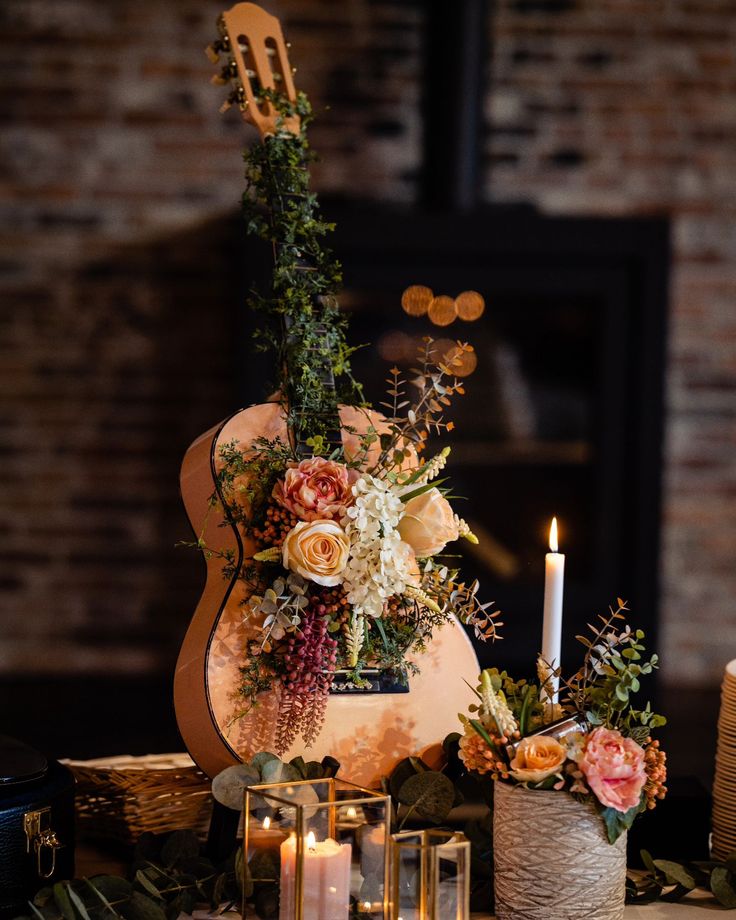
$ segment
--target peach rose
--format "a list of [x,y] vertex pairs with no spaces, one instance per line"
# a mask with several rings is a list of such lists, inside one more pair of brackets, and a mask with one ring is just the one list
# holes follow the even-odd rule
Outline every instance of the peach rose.
[[309,522],[300,522],[287,534],[282,547],[282,560],[285,567],[318,584],[325,586],[334,586],[341,583],[340,575],[347,564],[349,549],[349,539],[340,526],[336,522],[325,520]]
[[417,557],[424,558],[439,553],[447,543],[459,539],[458,527],[450,505],[437,488],[433,488],[407,501],[398,528],[402,540],[411,546]]
[[640,804],[642,790],[647,780],[645,769],[645,752],[637,743],[615,730],[599,727],[588,735],[582,757],[578,763],[589,787],[604,806],[613,808],[622,813]]
[[553,738],[544,736],[531,736],[522,739],[518,746],[514,757],[511,761],[509,772],[512,777],[520,782],[527,782],[538,783],[545,779],[559,770],[565,762],[567,755],[566,750],[560,742]]
[[351,490],[352,481],[355,477],[345,465],[320,457],[300,461],[295,467],[287,469],[284,478],[276,483],[272,493],[277,502],[302,520],[309,521],[320,519],[340,519],[345,513],[346,507],[354,502]]

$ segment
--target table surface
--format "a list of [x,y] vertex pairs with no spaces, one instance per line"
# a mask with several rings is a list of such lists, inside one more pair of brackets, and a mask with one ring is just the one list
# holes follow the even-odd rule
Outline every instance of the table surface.
[[[725,912],[713,897],[704,892],[694,892],[681,902],[672,904],[659,902],[643,906],[627,905],[624,914],[624,920],[705,920],[709,911]],[[77,847],[76,870],[77,876],[90,876],[103,873],[125,875],[127,868],[125,863],[110,857],[85,844],[81,844]],[[473,913],[472,920],[493,920],[493,914]],[[201,910],[194,913],[197,920],[205,920],[209,915]],[[223,918],[237,915],[222,914]]]

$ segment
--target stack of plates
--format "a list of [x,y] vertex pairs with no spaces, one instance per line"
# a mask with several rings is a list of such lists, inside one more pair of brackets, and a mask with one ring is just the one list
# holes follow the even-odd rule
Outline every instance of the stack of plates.
[[726,667],[722,686],[721,703],[718,725],[718,737],[713,794],[712,839],[712,850],[714,857],[723,859],[736,849],[736,660],[732,660]]

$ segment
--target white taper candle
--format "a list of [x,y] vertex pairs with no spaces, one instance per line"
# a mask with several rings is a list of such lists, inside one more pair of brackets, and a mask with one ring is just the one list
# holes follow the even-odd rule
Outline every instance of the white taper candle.
[[[555,516],[552,521],[549,540],[550,552],[546,554],[545,569],[544,611],[542,645],[542,657],[552,668],[560,667],[563,606],[563,596],[565,555],[558,552],[557,521]],[[552,698],[548,699],[545,693],[543,698],[552,703],[558,703],[559,677],[552,677],[549,683],[552,689]]]

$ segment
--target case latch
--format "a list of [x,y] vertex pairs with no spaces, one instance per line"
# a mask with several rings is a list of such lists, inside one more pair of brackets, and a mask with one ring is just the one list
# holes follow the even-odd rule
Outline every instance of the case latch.
[[38,877],[42,879],[48,879],[54,874],[56,863],[56,851],[62,846],[51,826],[51,810],[49,806],[35,811],[27,812],[24,816],[24,830],[26,835],[27,853],[34,852],[36,860],[36,869]]

